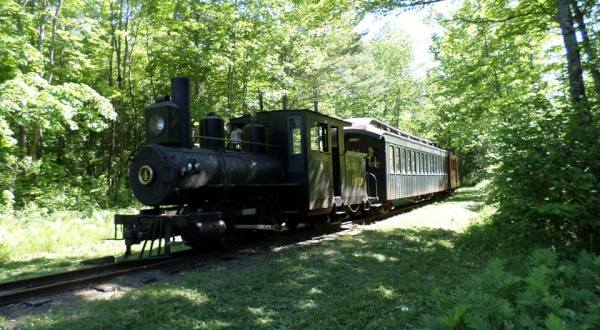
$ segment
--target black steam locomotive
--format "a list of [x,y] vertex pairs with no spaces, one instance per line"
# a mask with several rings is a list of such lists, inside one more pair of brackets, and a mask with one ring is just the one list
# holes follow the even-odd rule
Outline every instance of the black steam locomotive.
[[374,119],[362,118],[344,121],[311,110],[293,110],[260,112],[253,116],[243,116],[229,121],[230,136],[226,137],[224,120],[213,113],[201,120],[199,136],[192,137],[189,85],[188,78],[173,78],[171,99],[163,96],[145,110],[146,144],[137,150],[130,160],[129,184],[134,195],[142,203],[150,207],[135,215],[115,215],[115,225],[121,226],[126,245],[126,256],[131,255],[131,245],[142,243],[141,257],[146,249],[152,253],[156,241],[159,254],[168,254],[175,236],[181,236],[186,245],[199,249],[216,239],[226,248],[233,248],[240,242],[244,231],[278,231],[295,227],[303,221],[318,225],[339,223],[350,216],[369,213],[373,208],[386,209],[407,202],[414,202],[457,187],[460,182],[457,159],[452,153],[439,148],[430,142],[407,134]]

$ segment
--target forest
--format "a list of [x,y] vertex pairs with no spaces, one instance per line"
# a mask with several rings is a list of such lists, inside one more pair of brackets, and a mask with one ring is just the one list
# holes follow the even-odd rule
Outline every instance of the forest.
[[[311,108],[316,99],[320,111],[338,118],[373,117],[456,151],[462,157],[463,185],[487,182],[485,203],[496,210],[485,222],[491,232],[484,243],[494,247],[526,242],[527,246],[546,248],[568,261],[600,252],[600,4],[594,0],[475,0],[451,1],[457,9],[446,15],[432,13],[430,20],[442,30],[433,37],[431,49],[435,65],[422,76],[414,75],[415,58],[409,33],[387,24],[370,39],[355,28],[366,15],[389,15],[427,8],[444,0],[338,0],[316,1],[286,0],[0,0],[0,214],[0,261],[11,257],[1,249],[16,231],[9,229],[23,215],[73,211],[91,214],[99,210],[139,207],[126,186],[128,157],[144,141],[143,110],[158,95],[168,94],[171,77],[184,76],[191,78],[194,128],[202,116],[213,111],[227,119],[259,110],[259,95],[264,101],[264,111]],[[597,286],[587,315],[597,323],[600,297]],[[548,327],[570,316],[558,312],[545,319]],[[590,267],[600,267],[600,260],[592,259]]]

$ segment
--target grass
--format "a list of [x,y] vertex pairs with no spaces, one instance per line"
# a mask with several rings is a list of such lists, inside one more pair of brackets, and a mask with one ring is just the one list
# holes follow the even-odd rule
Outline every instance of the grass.
[[[42,316],[28,316],[22,326],[31,329],[87,329],[106,328],[119,329],[142,328],[162,329],[247,328],[422,328],[426,326],[424,317],[437,306],[437,293],[451,291],[484,267],[494,255],[494,251],[464,248],[464,234],[437,228],[401,228],[382,231],[369,230],[354,236],[346,236],[314,245],[300,246],[277,253],[263,254],[246,259],[217,265],[192,273],[175,283],[156,284],[132,291],[111,300],[86,302],[67,310],[57,310]],[[461,193],[441,203],[464,203],[477,208],[482,195],[473,189],[464,189]]]
[[480,266],[471,262],[469,257],[453,249],[457,237],[456,233],[440,229],[417,230],[413,229],[397,229],[389,231],[369,231],[356,236],[346,236],[312,246],[296,248],[275,254],[256,256],[251,262],[240,264],[231,263],[187,276],[184,280],[175,284],[159,284],[131,292],[115,300],[86,303],[67,313],[55,313],[30,319],[26,328],[38,329],[51,328],[81,329],[110,328],[117,329],[140,328],[335,328],[390,328],[423,327],[422,318],[435,304],[435,290],[449,290]]
[[50,212],[46,209],[30,208],[22,211],[16,211],[0,214],[0,282],[72,269],[78,267],[80,260],[109,255],[121,255],[125,249],[122,241],[111,241],[105,240],[114,236],[113,218],[114,210],[96,210],[92,212],[66,211]]

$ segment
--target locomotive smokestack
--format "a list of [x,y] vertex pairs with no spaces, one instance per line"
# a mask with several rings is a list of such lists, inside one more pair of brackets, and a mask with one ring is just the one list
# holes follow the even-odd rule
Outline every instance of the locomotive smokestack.
[[190,83],[188,78],[184,77],[174,77],[171,82],[171,89],[172,101],[179,107],[180,115],[180,123],[182,139],[182,145],[191,149],[192,145],[191,116],[190,93]]

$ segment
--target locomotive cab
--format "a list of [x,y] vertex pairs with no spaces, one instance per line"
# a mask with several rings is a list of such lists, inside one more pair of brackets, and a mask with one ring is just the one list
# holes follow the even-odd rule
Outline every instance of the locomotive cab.
[[285,182],[298,185],[298,189],[291,195],[286,197],[287,203],[286,213],[301,216],[335,215],[337,211],[343,213],[344,208],[351,206],[355,209],[367,203],[365,176],[365,154],[346,150],[342,129],[350,123],[314,111],[306,110],[282,110],[280,111],[260,112],[254,117],[244,116],[230,120],[230,125],[234,130],[247,125],[253,121],[262,123],[266,128],[267,152],[276,155],[284,166]]

